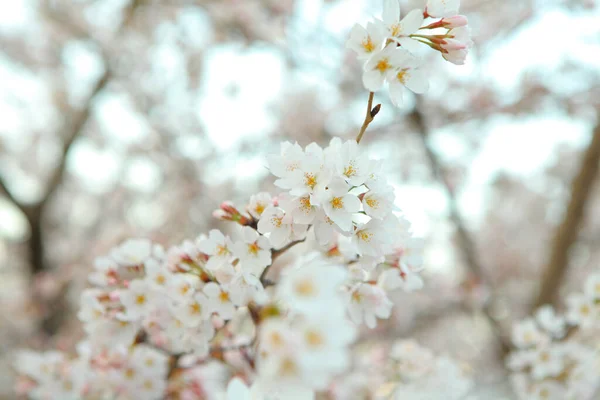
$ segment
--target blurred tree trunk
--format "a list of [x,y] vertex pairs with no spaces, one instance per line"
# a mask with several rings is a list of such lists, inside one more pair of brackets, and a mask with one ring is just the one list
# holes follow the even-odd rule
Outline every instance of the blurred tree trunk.
[[[600,120],[593,132],[592,137],[583,157],[580,168],[571,185],[571,195],[563,221],[557,228],[551,247],[550,259],[544,272],[538,296],[534,303],[534,309],[546,304],[554,304],[558,296],[558,291],[567,271],[569,260],[569,253],[572,246],[576,241],[581,224],[583,220],[586,205],[591,197],[593,184],[597,177],[600,160]],[[597,114],[600,119],[600,113]]]

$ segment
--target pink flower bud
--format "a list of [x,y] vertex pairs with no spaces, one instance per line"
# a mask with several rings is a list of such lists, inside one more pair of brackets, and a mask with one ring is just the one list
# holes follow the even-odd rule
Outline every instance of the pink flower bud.
[[440,21],[442,25],[443,26],[450,29],[451,29],[468,25],[468,20],[466,16],[460,15],[444,18]]
[[467,46],[465,43],[452,39],[446,39],[442,45],[441,43],[441,47],[447,51],[462,50],[467,48]]
[[224,201],[220,206],[221,209],[226,212],[230,214],[239,214],[239,212],[235,207],[232,202],[228,201]]

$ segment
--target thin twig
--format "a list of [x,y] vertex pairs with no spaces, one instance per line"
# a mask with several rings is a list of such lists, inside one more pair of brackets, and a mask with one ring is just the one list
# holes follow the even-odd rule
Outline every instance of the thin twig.
[[260,277],[260,280],[263,285],[270,283],[272,286],[272,282],[266,279],[267,274],[270,268],[278,257],[296,245],[305,241],[307,239],[303,239],[294,241],[285,246],[280,249],[276,250],[272,250],[271,260],[271,264],[266,267],[263,271]]
[[370,91],[368,102],[366,114],[365,119],[357,137],[356,140],[357,143],[360,143],[365,132],[369,125],[374,119],[375,116],[377,115],[381,108],[381,104],[379,104],[373,108],[374,93]]
[[589,146],[585,152],[578,172],[571,185],[571,195],[563,221],[557,228],[551,247],[550,258],[542,279],[539,294],[534,304],[535,308],[539,307],[545,304],[553,304],[557,297],[558,291],[565,275],[569,262],[569,252],[572,246],[576,242],[580,226],[583,220],[586,205],[591,199],[593,182],[597,179],[600,160],[600,122],[598,122],[592,134]]
[[[442,184],[449,204],[450,217],[456,228],[460,250],[471,273],[484,285],[491,289],[491,282],[486,272],[478,260],[476,246],[466,228],[458,207],[454,191],[450,183],[446,178],[442,166],[435,153],[431,147],[428,140],[429,132],[422,113],[417,102],[412,112],[409,116],[416,127],[427,157],[427,160],[437,180]],[[503,355],[507,354],[510,350],[510,342],[505,336],[498,321],[493,316],[491,311],[492,299],[492,295],[481,308],[482,314],[489,323],[491,329],[499,344]]]

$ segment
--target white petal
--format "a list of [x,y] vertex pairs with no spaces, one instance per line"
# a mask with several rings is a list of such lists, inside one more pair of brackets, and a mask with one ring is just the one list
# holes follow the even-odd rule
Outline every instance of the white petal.
[[348,194],[343,197],[344,208],[347,212],[354,213],[360,211],[361,203],[361,201],[356,196],[351,194]]
[[423,11],[419,9],[414,9],[407,14],[401,21],[402,35],[408,35],[412,34],[418,30],[421,26],[424,20],[423,15]]
[[368,91],[374,92],[380,90],[384,82],[384,75],[377,71],[365,71],[363,74],[363,84]]
[[414,54],[418,52],[423,48],[421,43],[411,38],[406,37],[402,37],[395,40],[400,44],[402,48]]
[[403,85],[397,81],[394,81],[390,83],[389,88],[389,92],[390,98],[392,102],[396,107],[400,107],[403,103],[403,91],[404,93]]
[[409,89],[415,93],[420,94],[427,92],[429,87],[429,83],[427,78],[427,74],[421,70],[417,69],[415,70],[410,70],[407,74],[407,78],[405,81],[405,86]]
[[383,9],[383,13],[382,17],[384,21],[387,25],[392,25],[398,22],[400,18],[400,5],[398,0],[384,0]]

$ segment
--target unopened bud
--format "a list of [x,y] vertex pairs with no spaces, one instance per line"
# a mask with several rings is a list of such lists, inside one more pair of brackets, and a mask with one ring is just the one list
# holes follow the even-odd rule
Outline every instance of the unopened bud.
[[465,26],[468,24],[468,20],[466,16],[460,15],[444,18],[440,21],[442,26],[449,29]]

